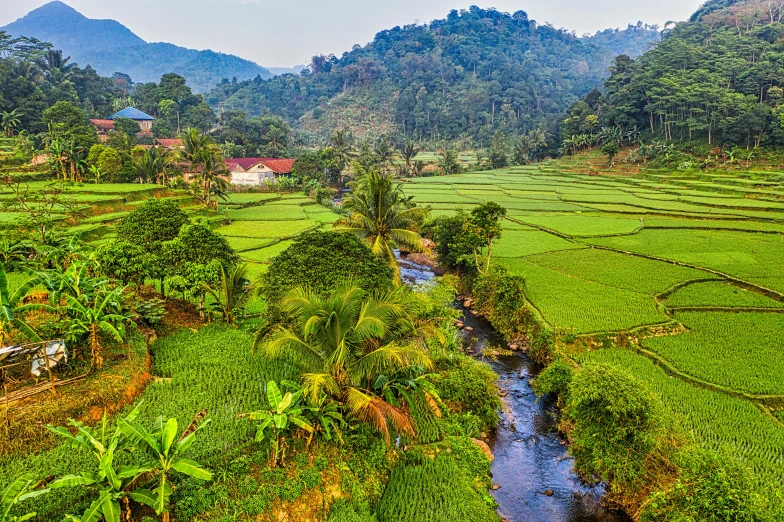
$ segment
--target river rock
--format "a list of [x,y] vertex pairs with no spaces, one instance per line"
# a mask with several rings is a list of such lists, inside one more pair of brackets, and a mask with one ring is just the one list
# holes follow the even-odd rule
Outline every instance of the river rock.
[[465,328],[466,331],[471,332],[475,329],[471,328],[473,327],[467,326]]
[[493,484],[491,488],[494,492],[495,491],[501,488],[500,484]]
[[549,490],[546,490],[542,493],[546,496],[551,497],[554,495],[554,491],[551,489],[547,489]]
[[511,350],[515,351],[519,349],[519,346],[517,344],[511,343],[508,345]]
[[473,300],[471,299],[466,299],[463,304],[464,308],[470,309],[471,308],[473,304]]
[[474,444],[484,453],[491,462],[494,460],[494,456],[488,444],[482,440],[476,439],[471,439]]

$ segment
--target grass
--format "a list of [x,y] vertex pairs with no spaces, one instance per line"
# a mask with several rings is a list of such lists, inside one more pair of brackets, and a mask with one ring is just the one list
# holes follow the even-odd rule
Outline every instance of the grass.
[[229,215],[230,219],[236,221],[278,221],[301,220],[306,217],[301,206],[295,205],[278,205],[268,204],[263,206],[246,208],[237,210],[230,210]]
[[772,299],[768,297],[746,289],[725,282],[705,282],[682,287],[667,298],[666,304],[670,307],[708,307],[743,308],[784,308],[784,303]]
[[548,252],[571,249],[583,249],[584,245],[574,243],[548,233],[534,230],[504,230],[500,240],[493,246],[493,256],[499,258],[515,258]]
[[784,396],[784,359],[782,355],[781,332],[784,316],[779,314],[720,312],[678,312],[674,317],[688,328],[688,332],[673,336],[651,338],[643,341],[644,347],[662,357],[683,372],[700,380],[729,388],[734,391],[758,395],[776,394]]
[[295,221],[242,221],[217,229],[218,232],[229,237],[239,237],[265,239],[269,238],[273,239],[275,238],[292,237],[318,225],[318,222],[307,220],[299,220]]

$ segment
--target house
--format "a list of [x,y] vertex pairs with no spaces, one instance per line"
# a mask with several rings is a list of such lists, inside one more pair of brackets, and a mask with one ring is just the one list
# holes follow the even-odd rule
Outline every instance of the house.
[[177,149],[184,148],[185,145],[182,139],[177,138],[173,139],[166,139],[160,138],[153,141],[154,146],[166,149]]
[[225,163],[230,173],[230,183],[235,185],[256,186],[262,186],[274,181],[276,177],[291,174],[295,159],[261,158],[239,158],[237,159],[226,159]]
[[91,119],[90,122],[95,127],[100,139],[104,141],[110,132],[115,129],[114,120],[120,118],[127,118],[136,122],[140,126],[140,131],[136,136],[143,137],[152,137],[152,124],[156,119],[132,107],[128,107],[110,116],[106,119]]

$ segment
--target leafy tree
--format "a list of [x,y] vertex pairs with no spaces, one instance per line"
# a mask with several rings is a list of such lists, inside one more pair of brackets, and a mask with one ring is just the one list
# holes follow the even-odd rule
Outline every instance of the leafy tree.
[[130,137],[134,136],[141,131],[139,124],[135,121],[131,119],[127,118],[118,118],[114,120],[114,126],[115,130],[123,133]]
[[495,134],[489,155],[489,159],[491,166],[495,169],[506,167],[508,164],[508,149],[504,135],[499,131]]
[[131,284],[142,285],[147,277],[156,277],[161,270],[159,258],[141,245],[125,242],[110,242],[98,247],[92,256],[96,263],[101,274],[120,281],[125,284]]
[[42,125],[51,125],[59,136],[67,140],[74,140],[77,146],[88,149],[98,141],[96,131],[92,126],[88,124],[87,119],[83,111],[68,101],[59,101],[44,111],[41,116]]
[[174,240],[178,235],[182,226],[189,222],[188,218],[175,202],[167,200],[151,199],[139,205],[129,214],[122,219],[117,228],[117,235],[118,241],[125,242],[141,246],[151,253],[158,254],[162,250],[164,242]]
[[[493,242],[501,237],[502,228],[501,221],[506,215],[506,209],[493,202],[489,202],[481,205],[472,210],[470,217],[463,226],[464,241],[471,246],[476,262],[477,269],[481,272],[486,273],[490,270]],[[479,257],[481,249],[487,249],[486,262],[480,264]]]
[[343,207],[349,216],[334,223],[337,230],[353,232],[363,239],[373,252],[387,262],[399,279],[399,271],[393,248],[404,248],[418,253],[423,250],[421,239],[415,230],[428,213],[426,209],[407,206],[401,186],[394,184],[392,180],[375,170],[371,170],[357,181],[353,192],[344,203]]
[[414,304],[401,289],[372,296],[357,286],[347,284],[338,288],[328,297],[320,297],[310,290],[298,289],[291,292],[282,303],[282,310],[294,318],[290,324],[273,326],[260,331],[253,346],[266,358],[287,360],[301,367],[305,395],[315,401],[324,393],[344,404],[351,416],[376,428],[389,444],[391,427],[401,433],[415,434],[409,417],[402,411],[371,391],[382,377],[432,366],[429,357],[416,343],[417,331],[414,320]]
[[118,179],[123,166],[122,156],[121,156],[120,152],[113,148],[104,148],[98,157],[97,161],[95,162],[95,166],[103,173],[113,179]]
[[390,166],[399,155],[398,151],[390,144],[386,137],[382,137],[376,145],[374,152],[377,158],[382,171],[386,171],[389,170]]
[[48,493],[49,489],[40,488],[38,483],[32,474],[24,474],[11,481],[6,488],[0,491],[0,522],[23,522],[34,518],[38,514],[33,512],[18,516],[11,514],[11,511],[19,504],[25,501],[39,496]]
[[262,442],[267,436],[267,430],[272,431],[272,467],[284,466],[285,452],[285,434],[295,426],[310,433],[314,432],[315,428],[304,415],[301,400],[302,391],[288,392],[283,396],[278,385],[273,381],[269,381],[266,386],[267,404],[264,409],[246,415],[251,421],[259,421],[255,438],[257,442]]
[[375,255],[352,233],[343,233],[314,231],[305,233],[297,237],[289,248],[273,259],[267,272],[262,276],[261,292],[266,298],[269,308],[269,312],[273,317],[278,315],[280,304],[287,293],[292,289],[298,287],[306,287],[318,295],[327,296],[337,286],[346,280],[353,280],[366,290],[388,290],[391,286],[393,278],[393,271],[385,262]]
[[608,158],[609,165],[612,166],[615,157],[620,150],[618,144],[614,141],[608,143],[602,147],[602,153],[606,155]]
[[311,180],[316,180],[321,184],[325,184],[326,178],[325,173],[326,167],[320,153],[307,152],[298,156],[292,168],[292,176],[304,182]]

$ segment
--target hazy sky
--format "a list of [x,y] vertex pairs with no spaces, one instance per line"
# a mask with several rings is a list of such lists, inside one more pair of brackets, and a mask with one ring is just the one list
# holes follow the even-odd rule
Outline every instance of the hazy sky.
[[[112,18],[125,25],[147,41],[164,41],[195,49],[209,49],[238,55],[266,66],[292,66],[308,62],[312,54],[341,54],[356,44],[366,44],[380,30],[417,21],[421,23],[444,17],[452,9],[466,8],[473,4],[511,12],[524,9],[532,19],[542,24],[548,22],[581,34],[611,27],[622,27],[640,20],[661,25],[670,20],[680,21],[689,17],[704,0],[658,0],[654,1],[626,0],[383,0],[203,0],[64,0],[89,18]],[[10,23],[49,0],[0,0],[0,26]]]

